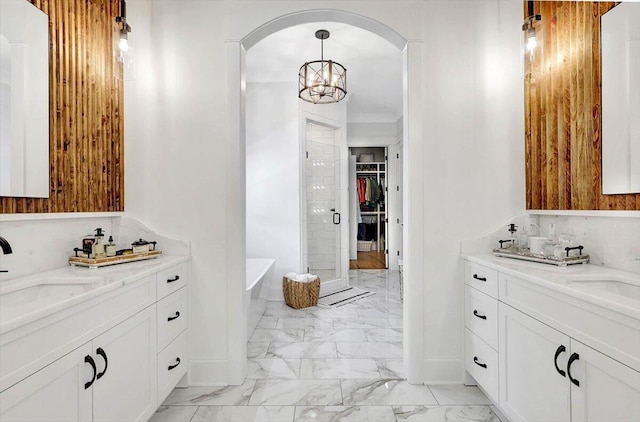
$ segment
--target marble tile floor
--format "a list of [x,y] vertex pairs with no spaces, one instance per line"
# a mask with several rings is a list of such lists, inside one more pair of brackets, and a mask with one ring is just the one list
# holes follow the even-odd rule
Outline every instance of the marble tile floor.
[[225,387],[192,387],[175,389],[152,418],[150,422],[248,422],[253,421],[276,422],[336,421],[405,422],[419,421],[474,422],[500,422],[489,401],[478,388],[459,385],[411,385],[404,378],[402,367],[402,305],[399,295],[398,271],[385,270],[350,270],[350,284],[376,292],[376,294],[335,309],[317,308],[294,310],[279,302],[270,302],[257,328],[248,341],[248,377],[242,385]]

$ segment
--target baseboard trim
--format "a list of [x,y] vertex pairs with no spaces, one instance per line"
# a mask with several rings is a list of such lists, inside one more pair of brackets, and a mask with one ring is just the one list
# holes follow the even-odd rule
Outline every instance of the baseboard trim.
[[228,362],[225,360],[191,360],[189,367],[189,386],[225,386],[229,385],[228,378]]
[[441,357],[437,358],[424,359],[423,363],[423,376],[424,384],[462,384],[463,380],[461,376],[462,372],[461,370],[463,362],[461,358]]

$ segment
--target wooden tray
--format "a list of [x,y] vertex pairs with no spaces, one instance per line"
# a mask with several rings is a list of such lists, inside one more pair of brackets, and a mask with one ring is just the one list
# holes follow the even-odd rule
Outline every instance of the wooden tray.
[[549,256],[534,254],[523,252],[516,252],[504,249],[495,248],[493,251],[494,256],[510,258],[553,265],[560,266],[564,266],[576,264],[589,263],[589,256],[588,254],[557,258],[553,256]]
[[80,266],[92,268],[96,268],[113,265],[150,259],[155,258],[162,254],[162,251],[156,250],[157,251],[152,251],[134,254],[121,255],[96,259],[92,258],[78,257],[73,256],[68,259],[71,266]]

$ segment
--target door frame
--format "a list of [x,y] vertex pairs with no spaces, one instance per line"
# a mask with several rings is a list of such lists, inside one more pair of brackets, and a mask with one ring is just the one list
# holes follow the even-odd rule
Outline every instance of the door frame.
[[349,24],[373,32],[390,42],[403,52],[403,133],[404,161],[403,185],[405,189],[403,215],[405,234],[403,241],[404,261],[403,364],[407,380],[413,384],[422,384],[424,379],[424,263],[425,237],[424,176],[422,172],[424,146],[422,124],[423,106],[422,102],[423,82],[423,40],[407,40],[392,28],[367,16],[341,10],[315,9],[286,14],[263,24],[241,39],[230,39],[226,40],[227,114],[229,129],[225,145],[227,198],[226,205],[227,223],[226,230],[227,250],[226,271],[227,283],[226,287],[227,305],[226,315],[227,337],[227,382],[231,385],[241,385],[247,375],[246,312],[244,303],[246,251],[245,178],[246,117],[245,100],[245,65],[246,51],[262,39],[280,30],[303,23],[332,21]]

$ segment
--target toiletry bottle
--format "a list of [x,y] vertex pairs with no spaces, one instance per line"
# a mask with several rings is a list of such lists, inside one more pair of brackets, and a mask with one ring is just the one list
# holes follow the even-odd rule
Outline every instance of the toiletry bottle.
[[509,247],[511,249],[518,250],[519,248],[518,239],[516,235],[517,230],[517,226],[512,223],[508,225],[508,230],[510,233],[511,243]]
[[107,257],[106,256],[105,246],[103,236],[104,238],[104,233],[102,232],[102,228],[96,228],[95,241],[92,248],[93,255],[95,259]]
[[111,257],[116,255],[116,246],[113,240],[113,238],[111,235],[108,240],[108,242],[106,246],[106,253],[107,257]]

